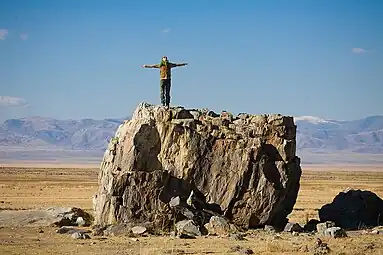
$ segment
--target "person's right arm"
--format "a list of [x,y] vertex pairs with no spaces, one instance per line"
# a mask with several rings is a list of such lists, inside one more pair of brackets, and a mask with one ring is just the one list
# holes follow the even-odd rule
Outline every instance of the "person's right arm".
[[159,68],[159,64],[147,65],[146,64],[141,67],[145,68]]

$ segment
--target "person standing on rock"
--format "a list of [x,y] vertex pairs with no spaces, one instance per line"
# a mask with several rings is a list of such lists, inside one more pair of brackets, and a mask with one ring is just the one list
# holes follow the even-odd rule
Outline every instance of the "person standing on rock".
[[146,68],[159,68],[160,70],[160,86],[161,104],[169,109],[170,99],[171,77],[171,68],[183,66],[185,66],[189,63],[182,63],[178,64],[169,62],[166,56],[164,56],[159,64],[149,65],[144,65],[141,67]]

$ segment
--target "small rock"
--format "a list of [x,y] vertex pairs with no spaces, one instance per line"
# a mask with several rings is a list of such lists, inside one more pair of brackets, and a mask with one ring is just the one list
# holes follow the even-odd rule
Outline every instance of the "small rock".
[[335,227],[335,223],[330,221],[329,221],[322,223],[318,223],[316,226],[317,231],[319,234],[324,235],[325,230],[331,227]]
[[210,235],[225,235],[229,233],[231,228],[227,220],[221,217],[217,216],[212,216],[210,219],[209,223],[205,224],[205,227]]
[[307,232],[312,232],[316,230],[317,229],[316,227],[318,223],[320,223],[319,221],[315,219],[311,219],[311,221],[310,219],[304,227],[304,231]]
[[4,201],[0,201],[0,203],[4,204],[6,202]]
[[127,224],[120,224],[116,225],[113,225],[109,226],[103,231],[103,235],[106,236],[127,236],[131,235],[131,226]]
[[184,235],[183,233],[178,236],[178,237],[182,239],[194,239],[197,237],[193,236],[192,236],[185,234]]
[[72,227],[63,226],[56,230],[56,233],[63,234],[69,233],[70,234],[75,232],[79,232],[79,230]]
[[76,233],[71,234],[71,237],[74,239],[90,239],[90,236],[87,234],[79,232],[74,232]]
[[383,226],[379,226],[374,228],[373,228],[372,232],[374,232],[374,234],[383,234]]
[[292,233],[293,236],[299,236],[299,233],[294,231]]
[[303,230],[301,226],[297,223],[288,222],[285,226],[284,231],[285,232],[303,232]]
[[371,231],[371,234],[379,234],[380,233],[378,229],[375,229]]
[[197,225],[191,220],[182,220],[184,221],[177,222],[176,225],[177,232],[178,236],[183,235],[187,235],[193,237],[202,235]]
[[140,235],[146,232],[147,231],[146,227],[138,226],[136,226],[131,229],[133,233],[133,234]]
[[324,235],[327,236],[329,236],[335,238],[347,237],[347,235],[343,228],[337,227],[331,227],[329,228],[324,231]]
[[270,232],[276,232],[275,228],[273,226],[269,225],[265,225],[264,228],[265,231]]
[[171,207],[175,207],[180,205],[181,201],[179,196],[171,198],[170,203],[169,201],[169,206]]
[[240,252],[240,254],[247,254],[245,255],[250,254],[254,254],[253,250],[249,249],[242,249]]
[[100,236],[104,235],[104,230],[107,228],[99,226],[94,226],[92,230],[92,235],[96,236]]
[[133,238],[129,239],[136,242],[140,240],[137,238]]
[[317,238],[316,243],[313,249],[313,254],[316,255],[322,255],[327,254],[331,251],[327,244],[328,243],[323,243],[321,239]]
[[82,226],[83,226],[87,223],[85,221],[82,217],[78,217],[76,220],[76,224],[81,227]]
[[230,252],[237,252],[241,254],[254,254],[254,253],[251,249],[240,247],[242,246],[233,246],[235,247],[231,247],[229,251]]
[[92,224],[93,218],[90,214],[79,208],[74,208],[76,207],[71,208],[57,207],[47,208],[46,211],[47,213],[56,218],[53,223],[53,225],[61,227],[62,226],[77,226],[77,220],[80,216],[84,222],[83,226],[88,226]]
[[39,233],[43,233],[45,232],[41,229],[40,228]]

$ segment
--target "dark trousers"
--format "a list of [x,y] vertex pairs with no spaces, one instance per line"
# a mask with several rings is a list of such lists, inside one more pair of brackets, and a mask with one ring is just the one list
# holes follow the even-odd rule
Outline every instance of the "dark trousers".
[[161,79],[160,82],[160,86],[161,104],[164,106],[169,106],[170,102],[170,96],[171,80],[169,79]]

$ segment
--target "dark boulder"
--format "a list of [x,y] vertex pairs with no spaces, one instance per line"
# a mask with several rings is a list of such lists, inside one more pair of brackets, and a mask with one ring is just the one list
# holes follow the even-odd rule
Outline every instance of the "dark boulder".
[[383,225],[383,200],[374,193],[369,191],[355,190],[351,189],[339,193],[334,199],[332,203],[324,205],[319,211],[319,217],[322,222],[331,221],[340,227],[349,230],[353,230]]

